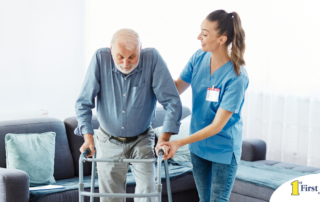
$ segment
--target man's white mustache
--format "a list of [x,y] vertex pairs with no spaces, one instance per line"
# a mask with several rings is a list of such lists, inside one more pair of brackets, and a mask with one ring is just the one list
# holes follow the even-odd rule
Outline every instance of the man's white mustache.
[[132,67],[132,64],[127,67],[122,66],[124,65],[120,65],[121,68],[127,69]]

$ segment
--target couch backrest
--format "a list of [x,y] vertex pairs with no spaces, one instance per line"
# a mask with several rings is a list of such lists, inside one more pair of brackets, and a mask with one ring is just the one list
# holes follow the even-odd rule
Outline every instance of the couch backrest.
[[[69,141],[70,149],[72,154],[75,170],[75,175],[79,176],[79,165],[78,165],[80,154],[79,148],[80,148],[84,141],[83,137],[78,136],[74,135],[74,131],[77,126],[78,123],[75,116],[65,119],[64,121]],[[160,106],[156,108],[156,115],[153,121],[152,127],[155,128],[161,126],[162,126],[164,119],[165,113],[165,109],[164,111],[163,107]],[[91,175],[91,163],[89,162],[85,162],[83,169],[84,175]],[[191,114],[191,112],[189,108],[185,107],[183,107],[182,112],[182,119]],[[98,129],[99,125],[99,122],[97,121],[97,117],[94,115],[92,119],[92,124],[94,129]]]
[[[77,176],[79,176],[79,162],[80,152],[79,150],[82,145],[84,142],[84,138],[80,136],[74,134],[74,131],[78,124],[76,117],[74,116],[75,117],[70,117],[64,120],[65,128],[66,126],[67,135],[69,142],[70,150],[71,150],[74,167],[76,177]],[[91,175],[91,168],[92,164],[89,162],[87,162],[83,164],[83,168],[84,176],[89,175]],[[98,129],[99,125],[99,121],[98,123],[97,118],[94,114],[92,120],[92,124],[94,129]]]
[[[156,128],[163,125],[165,115],[166,111],[162,108],[164,107],[158,106],[156,109],[156,115],[154,119],[153,118],[152,127],[155,128]],[[182,108],[182,115],[181,120],[188,116],[189,115],[191,115],[191,112],[189,108],[184,106]]]
[[56,133],[55,151],[54,170],[54,176],[56,180],[70,178],[74,176],[74,168],[71,153],[69,147],[65,126],[63,122],[57,119],[53,118],[36,118],[32,119],[28,119],[7,121],[1,121],[0,124],[0,167],[6,168],[5,138],[6,134],[11,133],[21,134],[22,133],[42,133],[51,131]]
[[[153,120],[152,125],[153,128],[156,128],[162,126],[163,124],[166,112],[163,108],[164,107],[158,106],[156,109],[156,115]],[[181,120],[185,118],[189,115],[191,115],[191,112],[189,108],[184,106],[183,105],[182,112]],[[155,147],[159,138],[155,137]]]

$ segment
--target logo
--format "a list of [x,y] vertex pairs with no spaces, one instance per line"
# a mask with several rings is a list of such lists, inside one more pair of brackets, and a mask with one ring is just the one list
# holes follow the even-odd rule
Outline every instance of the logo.
[[[295,181],[291,183],[292,187],[292,194],[290,195],[294,195],[296,196],[300,195],[299,193],[299,189],[301,192],[317,192],[319,194],[320,194],[320,190],[318,191],[318,186],[310,186],[306,184],[302,184],[304,183],[301,181],[295,180],[297,181]],[[300,186],[300,189],[299,188]]]
[[277,189],[275,191],[271,197],[270,202],[282,202],[286,201],[295,202],[319,202],[320,200],[320,174],[312,174],[310,175],[302,176],[291,180],[287,182],[282,185]]

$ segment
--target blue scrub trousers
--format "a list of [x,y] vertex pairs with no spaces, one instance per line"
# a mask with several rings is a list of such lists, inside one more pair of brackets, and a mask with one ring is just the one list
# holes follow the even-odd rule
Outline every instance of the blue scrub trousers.
[[191,154],[191,161],[193,165],[193,174],[198,192],[200,200],[200,202],[224,202],[229,201],[230,194],[232,189],[236,174],[238,166],[235,159],[233,155],[230,165],[213,162],[202,158],[190,152]]

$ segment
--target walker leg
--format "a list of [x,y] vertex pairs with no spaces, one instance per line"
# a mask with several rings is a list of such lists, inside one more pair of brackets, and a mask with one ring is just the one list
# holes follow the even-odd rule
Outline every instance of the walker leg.
[[164,163],[166,178],[167,189],[168,201],[171,202],[172,202],[172,199],[171,188],[169,176],[168,165],[167,160],[165,160]]
[[84,202],[84,196],[82,194],[79,199],[80,202]]
[[163,157],[161,153],[158,154],[157,165],[157,191],[159,194],[159,201],[157,202],[161,202],[162,196],[162,191],[161,176],[161,165],[162,159]]
[[83,176],[83,157],[81,154],[79,161],[79,189],[78,187],[79,191],[79,202],[84,202],[84,196],[82,195],[81,194],[82,191],[84,191]]
[[[94,193],[95,185],[95,174],[96,162],[92,162],[92,166],[91,179],[91,193]],[[94,197],[92,196],[90,196],[90,202],[94,202]],[[96,158],[96,152],[95,152],[92,158],[94,158],[92,159]]]

